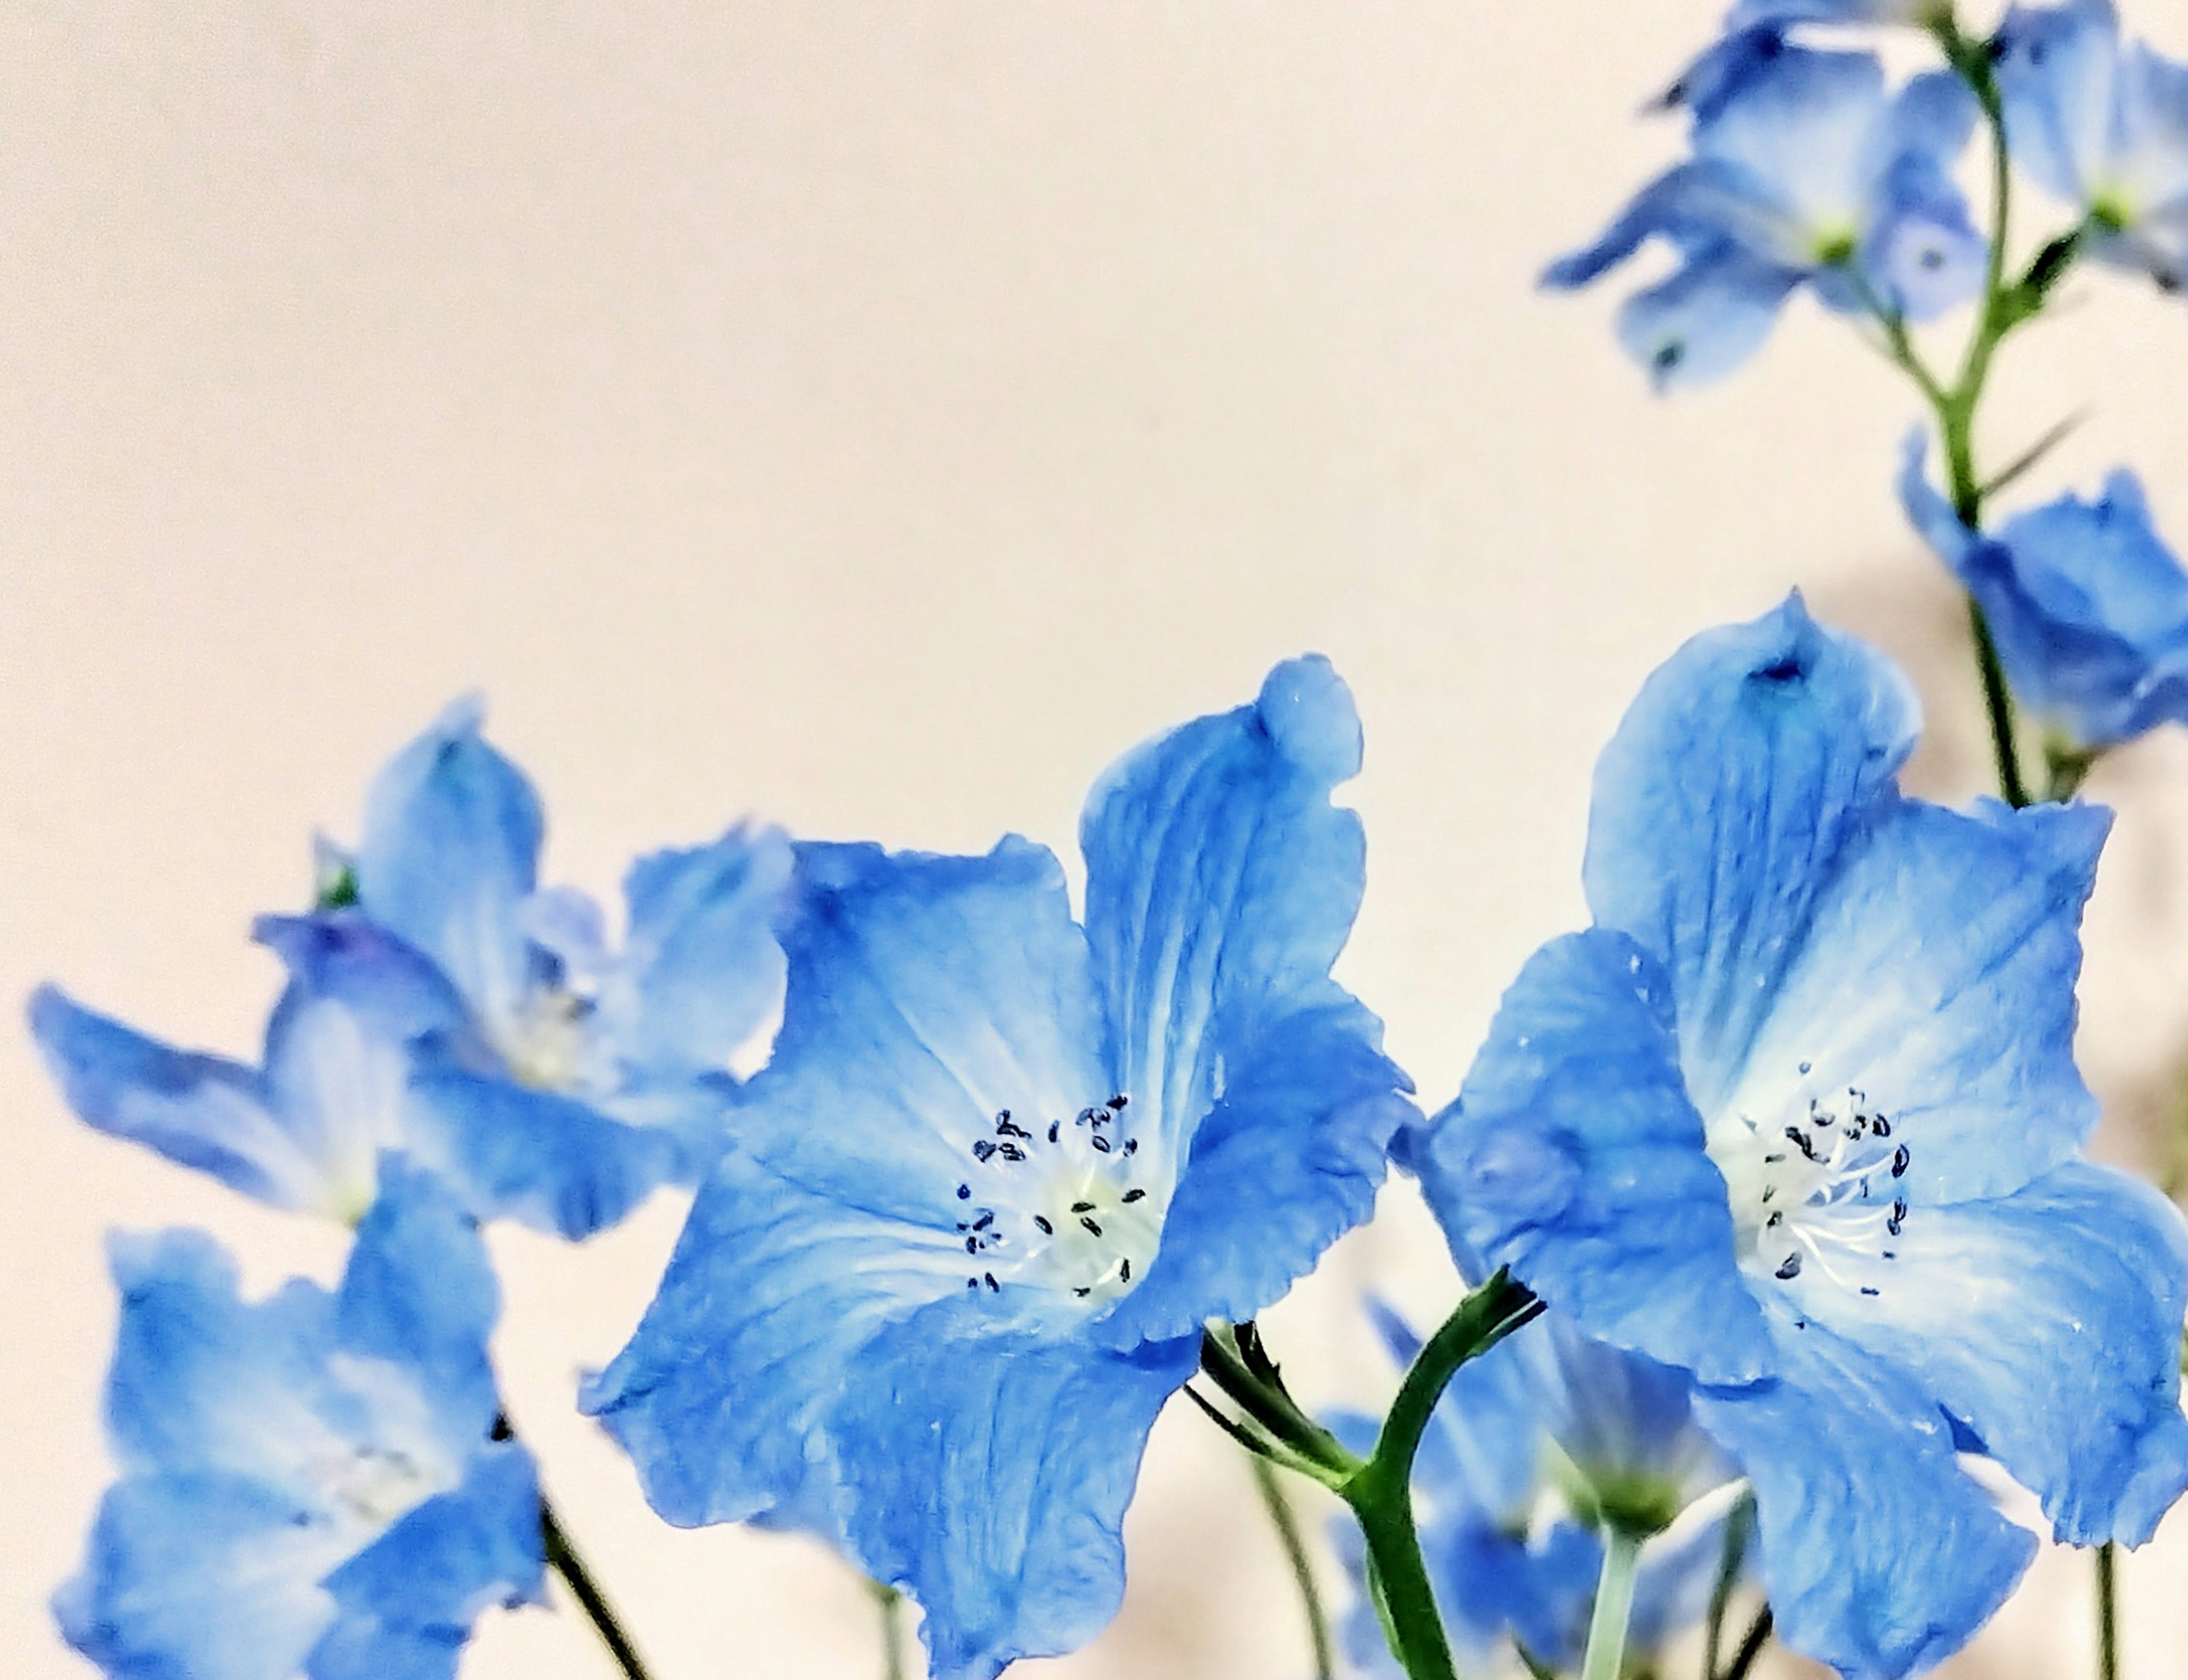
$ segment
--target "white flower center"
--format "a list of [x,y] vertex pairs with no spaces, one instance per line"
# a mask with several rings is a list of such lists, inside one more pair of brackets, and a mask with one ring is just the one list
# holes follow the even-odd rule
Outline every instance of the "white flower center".
[[517,1082],[537,1090],[565,1093],[580,1086],[589,1072],[592,1055],[591,1001],[565,988],[542,986],[527,994],[520,1012],[493,1033],[495,1046]]
[[958,1187],[956,1227],[964,1238],[967,1288],[999,1295],[1013,1285],[1030,1285],[1092,1309],[1127,1293],[1144,1275],[1159,1243],[1167,1194],[1145,1181],[1137,1139],[1125,1127],[1128,1098],[1121,1093],[1069,1118],[1020,1119],[1007,1109],[995,1116],[993,1135],[970,1146],[977,1170]]

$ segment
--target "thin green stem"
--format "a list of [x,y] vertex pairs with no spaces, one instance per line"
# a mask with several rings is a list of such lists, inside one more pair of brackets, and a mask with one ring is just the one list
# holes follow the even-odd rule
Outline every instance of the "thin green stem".
[[2117,1572],[2117,1553],[2114,1544],[2108,1542],[2097,1548],[2095,1558],[2099,1632],[2099,1680],[2118,1680],[2119,1671]]
[[1410,1680],[1455,1680],[1452,1654],[1419,1545],[1411,1494],[1411,1472],[1421,1439],[1444,1388],[1459,1367],[1525,1324],[1542,1310],[1534,1295],[1501,1271],[1464,1299],[1416,1356],[1385,1418],[1373,1456],[1336,1490],[1352,1508],[1362,1527],[1384,1625],[1394,1655]]
[[906,1680],[907,1670],[904,1657],[901,1620],[904,1600],[901,1593],[884,1583],[868,1578],[864,1584],[877,1607],[883,1657],[884,1680]]
[[544,1492],[540,1498],[540,1519],[546,1563],[562,1578],[627,1680],[650,1680],[647,1669],[586,1566]]
[[1745,1635],[1731,1664],[1717,1680],[1745,1680],[1769,1640],[1774,1627],[1774,1617],[1772,1610],[1767,1604],[1759,1613]]
[[1581,1680],[1620,1680],[1624,1666],[1625,1647],[1631,1613],[1642,1537],[1620,1526],[1607,1525],[1603,1531],[1604,1550]]
[[1755,1516],[1755,1502],[1751,1491],[1743,1491],[1728,1514],[1718,1570],[1713,1583],[1708,1614],[1702,1675],[1704,1680],[1715,1680],[1719,1666],[1724,1621],[1751,1534]]
[[[1201,1369],[1275,1445],[1291,1456],[1289,1466],[1334,1487],[1359,1469],[1360,1461],[1331,1435],[1302,1412],[1277,1378],[1259,1375],[1243,1356],[1230,1326],[1216,1325],[1204,1333],[1201,1347]],[[1202,1401],[1203,1409],[1217,1417],[1235,1436],[1238,1431]],[[1266,1448],[1245,1441],[1252,1451],[1265,1452]]]
[[1300,1598],[1312,1653],[1316,1680],[1334,1680],[1334,1655],[1327,1616],[1296,1518],[1268,1460],[1255,1454],[1248,1463],[1289,1566]]

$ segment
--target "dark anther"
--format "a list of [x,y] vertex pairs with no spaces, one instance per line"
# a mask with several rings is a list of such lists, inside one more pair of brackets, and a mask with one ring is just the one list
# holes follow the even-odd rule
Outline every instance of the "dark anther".
[[1876,1297],[1880,1295],[1881,1292],[1878,1288],[1869,1286],[1862,1286],[1860,1292],[1863,1295],[1869,1297]]
[[1903,1177],[1909,1167],[1911,1154],[1909,1147],[1903,1142],[1897,1146],[1892,1164],[1892,1174],[1894,1178]]
[[1802,1270],[1802,1255],[1797,1252],[1790,1254],[1774,1273],[1778,1279],[1789,1281],[1797,1277]]
[[1762,1204],[1767,1204],[1774,1198],[1778,1187],[1774,1184],[1765,1187],[1761,1199]]
[[1046,1235],[1053,1235],[1053,1227],[1050,1221],[1045,1216],[1037,1215],[1034,1216],[1034,1223]]
[[1782,1153],[1767,1153],[1763,1159],[1766,1164],[1777,1164],[1784,1163],[1786,1159],[1785,1155]]
[[977,1279],[968,1277],[967,1280],[967,1286],[969,1289],[977,1290],[979,1286]]
[[957,1188],[956,1194],[958,1200],[968,1200],[970,1194],[969,1184],[961,1184]]
[[1785,1128],[1785,1137],[1795,1143],[1805,1158],[1811,1162],[1817,1162],[1819,1159],[1814,1147],[1813,1139],[1796,1127],[1789,1125]]
[[997,1145],[990,1140],[984,1139],[975,1142],[972,1147],[972,1152],[976,1160],[984,1163],[996,1152]]
[[1108,1106],[1113,1109],[1121,1110],[1128,1105],[1129,1099],[1126,1095],[1121,1093],[1114,1095],[1108,1099]]
[[1766,1229],[1771,1229],[1775,1228],[1781,1224],[1783,1217],[1782,1212],[1774,1210],[1766,1221]]
[[991,1272],[983,1274],[984,1280],[991,1292],[1000,1293],[1000,1286]]
[[1887,1260],[1894,1260],[1897,1257],[1896,1251],[1886,1250],[1882,1252],[1882,1258]]
[[1070,1211],[1075,1214],[1082,1214],[1092,1211],[1095,1205],[1092,1202],[1081,1201],[1072,1204]]
[[1130,1257],[1121,1257],[1120,1261],[1119,1281],[1127,1283],[1131,1281],[1131,1269]]
[[1007,1142],[999,1146],[999,1152],[1007,1162],[1022,1162],[1027,1159],[1024,1150],[1018,1144]]
[[1139,1145],[1136,1138],[1126,1139],[1122,1147],[1122,1153],[1128,1157],[1135,1153]]
[[1091,1291],[1090,1287],[1074,1287],[1072,1292],[1074,1297],[1080,1298],[1085,1298],[1090,1295]]
[[966,1251],[969,1254],[978,1254],[979,1245],[977,1238],[968,1235],[965,1240]]
[[984,1231],[993,1221],[994,1216],[993,1211],[985,1211],[973,1223],[971,1228],[975,1231]]
[[1873,1117],[1872,1125],[1875,1134],[1880,1138],[1886,1138],[1892,1135],[1892,1127],[1887,1117],[1881,1113]]
[[1135,1187],[1126,1191],[1121,1198],[1122,1202],[1128,1204],[1136,1202],[1143,1198],[1146,1193],[1143,1189]]
[[1091,1140],[1092,1146],[1098,1153],[1108,1153],[1112,1152],[1113,1146],[1108,1139],[1102,1136],[1097,1132],[1092,1136]]
[[1098,1238],[1103,1235],[1101,1226],[1091,1217],[1081,1215],[1080,1222],[1084,1228]]
[[1800,1075],[1806,1076],[1813,1071],[1813,1063],[1807,1061],[1802,1061],[1798,1065],[1798,1072]]
[[995,1130],[997,1136],[1007,1136],[1031,1141],[1032,1134],[1010,1119],[1006,1110],[1005,1115],[997,1120]]
[[1907,1203],[1903,1199],[1895,1201],[1886,1221],[1886,1230],[1894,1237],[1900,1235],[1908,1211]]
[[1052,1120],[1047,1130],[1047,1139],[1050,1143],[1056,1144],[1059,1142],[1060,1122]]

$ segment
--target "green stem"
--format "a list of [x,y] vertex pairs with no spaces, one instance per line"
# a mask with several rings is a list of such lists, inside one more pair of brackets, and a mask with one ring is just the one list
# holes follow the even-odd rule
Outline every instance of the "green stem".
[[1334,1680],[1334,1656],[1327,1616],[1297,1521],[1270,1462],[1259,1455],[1249,1455],[1248,1462],[1298,1588],[1306,1621],[1317,1680]]
[[1539,1314],[1542,1304],[1502,1271],[1464,1299],[1416,1356],[1384,1423],[1373,1456],[1337,1489],[1360,1521],[1391,1652],[1411,1680],[1456,1680],[1452,1655],[1418,1542],[1411,1492],[1411,1472],[1418,1446],[1441,1392],[1459,1367]]
[[2108,1542],[2096,1550],[2096,1569],[2099,1630],[2099,1680],[2119,1680],[2117,1575],[2117,1553],[2115,1546]]
[[1624,1666],[1625,1644],[1630,1620],[1641,1536],[1613,1524],[1603,1531],[1604,1550],[1581,1680],[1619,1680]]
[[883,1660],[884,1680],[906,1680],[906,1668],[904,1660],[900,1622],[903,1598],[901,1593],[886,1584],[869,1578],[864,1582],[878,1613]]
[[627,1680],[649,1680],[648,1671],[576,1549],[544,1492],[540,1498],[540,1519],[546,1563],[562,1578]]

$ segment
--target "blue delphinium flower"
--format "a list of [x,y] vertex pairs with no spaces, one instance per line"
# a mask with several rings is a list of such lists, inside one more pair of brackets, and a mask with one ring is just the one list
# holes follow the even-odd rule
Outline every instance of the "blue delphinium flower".
[[1204,1321],[1247,1318],[1282,1295],[1333,1239],[1369,1213],[1409,1084],[1379,1051],[1380,1023],[1329,977],[1362,894],[1362,826],[1328,795],[1357,770],[1362,740],[1349,693],[1325,661],[1309,657],[1277,667],[1252,705],[1193,723],[1129,754],[1095,786],[1083,819],[1086,920],[1074,922],[1059,862],[1046,848],[1009,837],[983,857],[887,853],[872,846],[800,845],[786,1012],[771,1063],[747,1088],[735,1147],[702,1189],[657,1296],[632,1341],[583,1398],[633,1456],[655,1509],[682,1525],[761,1517],[829,1531],[863,1570],[916,1599],[936,1675],[991,1677],[1015,1657],[1073,1649],[1112,1616],[1123,1587],[1119,1525],[1154,1414],[1193,1368]]
[[1999,1515],[1954,1454],[1982,1452],[2038,1496],[2062,1542],[2140,1543],[2188,1481],[2178,1368],[2188,1250],[2180,1215],[2151,1188],[2078,1158],[2096,1111],[2071,1058],[2079,916],[2110,817],[2087,805],[1950,811],[1902,796],[1894,779],[1918,732],[1913,693],[1888,661],[1811,621],[1796,597],[1758,621],[1696,637],[1648,682],[1598,766],[1585,879],[1596,925],[1543,947],[1514,984],[1460,1096],[1417,1146],[1463,1192],[1460,1237],[1520,1277],[1583,1332],[1694,1374],[1695,1417],[1751,1477],[1768,1595],[1788,1643],[1864,1680],[1889,1680],[1935,1661],[1964,1641],[2010,1592],[2036,1542]]
[[213,1241],[195,1232],[115,1239],[112,1264],[123,1297],[119,1342],[107,1388],[107,1425],[123,1474],[102,1502],[83,1570],[55,1595],[54,1611],[68,1642],[112,1675],[225,1680],[445,1680],[482,1610],[540,1598],[543,1565],[540,1508],[530,1457],[504,1433],[484,1345],[498,1310],[496,1287],[475,1226],[431,1176],[391,1159],[336,1293],[297,1280],[257,1305],[239,1299],[234,1266]]
[[[1686,1375],[1581,1337],[1555,1316],[1461,1367],[1434,1412],[1413,1470],[1421,1544],[1455,1654],[1466,1673],[1501,1672],[1514,1640],[1539,1664],[1558,1672],[1579,1666],[1603,1558],[1596,1519],[1606,1502],[1649,1507],[1655,1536],[1643,1548],[1626,1650],[1633,1667],[1705,1614],[1724,1560],[1728,1500],[1694,1502],[1734,1480],[1738,1473],[1692,1420]],[[1364,1546],[1351,1519],[1340,1518],[1334,1533],[1355,1593],[1343,1634],[1348,1660],[1365,1675],[1396,1677],[1367,1584]],[[1394,1315],[1377,1306],[1376,1326],[1401,1368],[1418,1352],[1418,1337]],[[1379,1420],[1347,1416],[1333,1421],[1339,1437],[1362,1452],[1372,1447]]]
[[2100,262],[2148,274],[2167,290],[2179,290],[2188,279],[2188,66],[2164,58],[2141,42],[2124,42],[2110,0],[2072,0],[2064,7],[2014,9],[2000,30],[1998,70],[2013,160],[2044,189],[2084,214],[2084,245]]
[[444,1174],[481,1216],[509,1215],[574,1238],[614,1222],[673,1173],[695,1176],[720,1147],[730,1057],[775,1005],[782,967],[770,927],[790,865],[787,843],[774,831],[736,829],[709,845],[641,859],[628,877],[629,931],[622,954],[607,956],[596,910],[579,895],[534,887],[542,826],[538,800],[520,771],[480,738],[476,704],[454,707],[381,773],[368,803],[364,843],[346,867],[347,907],[306,916],[262,918],[255,933],[287,963],[290,982],[269,1019],[262,1068],[169,1047],[46,987],[31,1002],[31,1027],[74,1109],[96,1128],[137,1141],[274,1204],[353,1220],[372,1202],[381,1150],[400,1147]]
[[1678,251],[1682,264],[1668,279],[1631,297],[1620,313],[1620,340],[1662,389],[1701,384],[1731,372],[1762,344],[1790,293],[1805,284],[1833,311],[1926,319],[1965,301],[1981,288],[1986,247],[1949,173],[1971,130],[1977,108],[1959,78],[1940,72],[1917,77],[1894,95],[1875,56],[1781,46],[1717,71],[1685,97],[1697,107],[1693,157],[1646,185],[1594,244],[1551,265],[1542,280],[1555,290],[1585,286],[1660,236]]
[[2140,482],[2131,471],[2115,471],[2094,501],[2069,495],[2007,520],[1994,533],[1978,533],[1964,526],[1923,471],[1923,439],[1917,434],[1906,445],[1898,490],[1909,519],[1982,606],[2017,700],[2073,753],[2101,752],[2166,722],[2188,721],[2188,573],[2157,533]]

